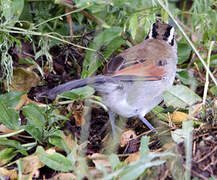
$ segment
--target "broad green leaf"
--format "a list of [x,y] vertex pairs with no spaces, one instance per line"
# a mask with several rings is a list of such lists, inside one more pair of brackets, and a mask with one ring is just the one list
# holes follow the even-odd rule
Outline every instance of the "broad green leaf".
[[41,162],[43,163],[52,169],[59,171],[61,171],[65,172],[70,171],[74,169],[74,167],[71,162],[71,161],[61,154],[59,153],[53,152],[55,153],[51,154],[46,153],[42,146],[38,146],[36,152]]
[[64,133],[60,130],[55,131],[50,137],[49,135],[49,142],[59,148],[60,148],[64,149],[67,154],[71,153],[70,152],[70,150],[65,141],[65,137]]
[[149,137],[145,136],[142,136],[141,141],[139,152],[140,154],[140,159],[145,158],[146,158],[150,151],[148,145],[149,141]]
[[0,147],[3,147],[16,148],[16,150],[24,155],[27,155],[27,153],[24,147],[21,146],[23,145],[19,144],[21,143],[15,140],[10,140],[6,138],[0,138]]
[[17,106],[18,102],[19,103],[21,99],[21,96],[25,93],[21,92],[10,91],[10,92],[0,95],[0,100],[2,100],[5,104],[7,107],[13,107]]
[[40,128],[33,125],[27,124],[29,125],[23,126],[21,127],[25,129],[25,131],[26,131],[36,140],[41,143],[42,143],[43,139],[42,140],[43,136],[42,137],[43,133],[43,129]]
[[18,129],[20,126],[19,114],[14,109],[7,107],[7,106],[4,101],[5,100],[0,99],[0,123],[1,123],[7,127],[7,128],[12,129]]
[[14,151],[17,149],[13,148],[7,148],[0,151],[0,166],[4,165],[5,164],[10,161],[10,160],[16,156],[17,152]]
[[135,14],[130,18],[129,23],[129,29],[131,33],[133,39],[135,39],[137,31],[138,23],[138,18],[136,14]]
[[21,14],[23,10],[24,4],[24,0],[12,0],[14,1],[8,0],[2,0],[1,3],[2,9],[1,7],[2,12],[2,16],[4,16],[6,22],[12,24],[16,23],[16,22],[19,18],[19,17]]
[[188,60],[189,56],[190,58],[191,49],[192,51],[191,47],[186,43],[183,42],[179,43],[178,44],[178,48],[177,53],[178,57],[179,61],[178,59],[178,64],[181,64]]
[[[97,35],[94,40],[90,45],[90,48],[97,50],[96,52],[90,51],[87,52],[84,60],[83,65],[82,78],[85,78],[94,74],[98,68],[99,67],[103,64],[103,58],[99,56],[97,51],[98,51],[101,49],[103,51],[102,53],[104,56],[106,58],[124,42],[122,41],[116,41],[116,38],[120,39],[122,28],[118,27],[111,27],[113,28],[106,29]],[[110,43],[113,43],[113,46],[109,46]],[[106,53],[106,57],[105,55]]]
[[80,100],[91,97],[94,93],[95,92],[93,88],[88,86],[84,86],[86,87],[83,87],[71,90],[71,91],[63,93],[59,95],[58,94],[58,99],[61,98],[69,99],[74,100]]
[[176,77],[181,80],[183,84],[188,85],[192,85],[190,86],[194,85],[197,86],[198,83],[197,82],[196,78],[190,73],[186,70],[181,70],[177,72]]
[[168,105],[170,105],[179,108],[184,108],[188,106],[191,106],[198,102],[202,100],[201,98],[190,89],[188,87],[181,85],[176,85],[171,87],[166,91],[165,91],[163,95],[164,99],[164,102]]
[[27,104],[22,110],[23,114],[27,119],[28,120],[27,125],[31,125],[36,127],[34,128],[39,128],[41,132],[44,128],[45,124],[45,118],[43,112],[43,111],[40,107],[35,104],[31,103]]

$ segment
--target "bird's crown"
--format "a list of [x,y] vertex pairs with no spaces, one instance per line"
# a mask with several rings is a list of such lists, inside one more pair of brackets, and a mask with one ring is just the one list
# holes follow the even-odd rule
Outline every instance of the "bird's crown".
[[174,46],[175,36],[175,28],[172,26],[171,25],[159,22],[155,22],[157,23],[152,24],[150,31],[146,38],[147,39],[154,39],[163,40],[165,41],[172,46]]

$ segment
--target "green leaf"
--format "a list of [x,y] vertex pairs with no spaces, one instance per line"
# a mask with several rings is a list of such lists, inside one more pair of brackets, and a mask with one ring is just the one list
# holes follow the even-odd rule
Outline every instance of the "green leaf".
[[36,152],[41,162],[43,163],[52,169],[59,171],[68,172],[66,171],[71,171],[75,168],[74,167],[71,162],[71,161],[61,154],[54,152],[53,154],[49,154],[44,151],[43,147],[39,146],[38,145]]
[[212,86],[214,87],[211,87],[209,91],[215,96],[217,97],[217,87],[216,86]]
[[138,25],[138,18],[136,14],[135,14],[130,18],[129,23],[129,29],[131,33],[133,39],[135,39],[137,31]]
[[7,163],[13,158],[17,155],[17,152],[14,151],[17,149],[13,148],[7,148],[0,151],[0,166],[1,166]]
[[0,122],[8,128],[11,129],[19,129],[20,125],[19,115],[18,112],[17,112],[13,109],[8,108],[4,101],[1,98],[0,101]]
[[146,158],[146,157],[149,153],[150,151],[148,145],[149,141],[149,137],[145,136],[142,136],[141,141],[139,152],[140,152],[140,159],[145,158]]
[[6,22],[12,24],[14,24],[19,18],[19,17],[21,14],[23,10],[24,4],[24,0],[12,0],[14,1],[8,0],[3,0],[1,1],[2,9],[1,7],[2,12],[2,16],[4,16]]
[[35,104],[31,103],[27,104],[22,110],[23,114],[27,119],[28,120],[27,125],[31,125],[36,127],[34,128],[40,128],[38,129],[42,132],[43,128],[44,130],[45,123],[45,119],[43,111],[40,107]]
[[178,44],[178,49],[177,53],[178,57],[179,61],[178,59],[178,64],[181,64],[188,60],[189,56],[190,58],[191,49],[192,51],[191,47],[186,43],[183,42],[179,43]]
[[164,112],[165,109],[160,106],[157,106],[151,110],[157,117],[167,122],[168,122],[168,120],[166,116],[168,115]]
[[22,147],[22,146],[18,141],[14,140],[10,140],[6,138],[0,138],[0,147],[6,147],[18,149],[16,150],[24,155],[28,155],[24,147]]
[[42,134],[43,136],[42,132],[43,134],[43,129],[41,129],[33,125],[29,125],[31,124],[24,126],[22,126],[25,130],[26,131],[36,140],[41,143],[42,143],[43,139]]
[[84,87],[79,88],[71,90],[71,91],[63,93],[59,95],[58,94],[58,99],[61,98],[69,99],[74,100],[81,100],[86,98],[90,98],[94,93],[95,92],[93,88],[88,86],[84,86]]
[[195,77],[190,73],[186,70],[181,70],[177,72],[176,77],[180,79],[181,80],[183,84],[188,85],[192,85],[190,86],[194,85],[197,86],[197,81]]
[[21,99],[21,96],[25,93],[21,92],[10,91],[10,92],[0,95],[0,100],[2,100],[5,104],[7,107],[13,107],[17,106]]
[[111,164],[112,169],[113,171],[120,168],[121,163],[122,164],[119,159],[117,155],[115,154],[111,154],[109,157],[109,161]]
[[186,108],[187,106],[191,106],[199,101],[203,100],[202,99],[190,89],[188,87],[181,85],[177,85],[173,86],[166,91],[165,91],[163,95],[165,103],[168,105],[170,105],[179,108]]
[[[99,67],[103,64],[103,60],[100,56],[99,57],[97,52],[101,49],[102,49],[104,57],[106,58],[116,49],[123,43],[123,39],[122,41],[116,41],[116,38],[120,39],[122,28],[118,27],[111,27],[113,28],[106,29],[97,35],[94,40],[90,45],[89,47],[97,50],[96,52],[90,51],[87,52],[83,63],[83,67],[82,76],[80,77],[84,78],[88,77],[94,74],[98,68]],[[113,46],[109,46],[110,43],[113,43]]]
[[71,152],[65,141],[65,137],[64,133],[60,130],[55,131],[50,137],[49,135],[49,142],[59,148],[60,148],[64,149],[67,154],[69,154]]

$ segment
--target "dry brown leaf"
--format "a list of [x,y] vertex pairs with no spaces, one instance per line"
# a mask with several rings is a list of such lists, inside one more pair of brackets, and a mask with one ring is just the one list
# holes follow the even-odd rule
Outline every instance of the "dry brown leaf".
[[2,176],[6,176],[10,178],[10,180],[17,180],[18,179],[18,175],[16,169],[8,170],[5,168],[0,168],[0,175]]
[[39,159],[37,155],[31,155],[29,156],[28,156],[24,158],[23,159],[23,174],[30,174],[31,172],[32,176],[33,176],[37,178],[39,175],[39,171],[37,170],[45,165],[39,160]]
[[76,126],[80,126],[84,125],[85,121],[83,117],[83,112],[84,108],[81,102],[74,102],[73,104],[69,104],[67,107],[67,110],[70,111],[72,110],[73,112],[73,117],[75,118],[75,122]]
[[[20,67],[15,69],[14,68],[12,81],[9,87],[10,90],[21,91],[23,91],[28,92],[30,89],[38,84],[40,80],[39,76],[33,71],[32,70],[28,70]],[[5,82],[6,84],[6,81]]]
[[72,179],[70,180],[76,179],[76,178],[75,174],[71,173],[60,173],[56,175],[53,177],[53,180],[67,180]]
[[25,95],[22,95],[21,100],[14,109],[16,110],[20,110],[22,107],[22,106],[26,104],[28,96],[27,98],[27,94],[23,94]]
[[127,164],[135,161],[139,160],[139,152],[135,152],[137,153],[130,154],[128,157],[128,158],[125,159],[125,161]]
[[76,105],[73,105],[74,108],[73,109],[75,121],[76,126],[80,126],[84,125],[85,121],[83,117],[83,106],[80,102],[79,105],[77,102]]
[[16,110],[20,110],[23,106],[29,103],[41,104],[43,103],[39,103],[28,98],[27,94],[23,94],[25,95],[22,95],[21,100],[18,104],[14,109]]
[[129,142],[130,140],[138,138],[137,137],[135,131],[134,131],[130,129],[131,130],[127,130],[122,133],[120,139],[120,145],[121,147],[125,147]]
[[72,151],[74,146],[74,141],[72,137],[72,135],[68,135],[67,137],[66,135],[65,141],[70,150]]
[[182,122],[183,121],[188,119],[189,117],[189,115],[183,112],[177,111],[173,112],[173,113],[168,115],[168,119],[171,119],[173,123],[177,124],[181,124]]

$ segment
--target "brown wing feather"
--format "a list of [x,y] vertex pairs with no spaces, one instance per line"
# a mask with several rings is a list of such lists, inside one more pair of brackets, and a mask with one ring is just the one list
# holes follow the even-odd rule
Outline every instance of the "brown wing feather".
[[[147,61],[142,63],[141,63],[131,66],[130,66],[119,71],[114,74],[114,76],[124,75],[128,75],[141,76],[145,77],[145,80],[159,80],[159,78],[161,79],[165,74],[164,68],[161,66],[157,66],[155,62],[151,61]],[[148,77],[150,78],[147,78]]]
[[150,39],[152,40],[147,40],[141,43],[126,50],[114,58],[108,63],[107,68],[106,74],[115,75],[113,76],[125,75],[142,76],[146,78],[149,77],[153,79],[155,75],[156,76],[156,80],[159,80],[159,76],[161,79],[165,74],[164,67],[162,66],[158,66],[157,63],[159,60],[163,60],[167,59],[172,56],[171,53],[169,45],[165,42],[161,42],[161,41],[154,39]]
[[105,67],[104,70],[104,74],[109,75],[109,74],[113,74],[119,70],[124,66],[128,64],[130,64],[135,61],[136,61],[136,59],[140,60],[141,59],[140,56],[141,53],[139,51],[144,48],[144,43],[141,43],[137,45],[127,49],[126,50],[115,57],[111,59]]

